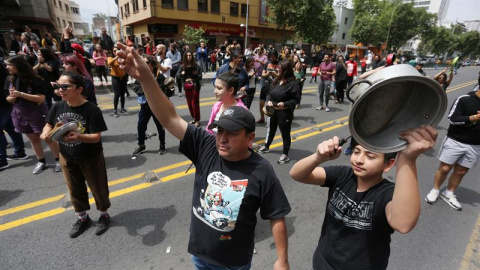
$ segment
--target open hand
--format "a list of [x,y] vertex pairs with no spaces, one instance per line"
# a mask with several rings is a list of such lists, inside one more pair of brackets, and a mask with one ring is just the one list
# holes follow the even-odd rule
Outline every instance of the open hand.
[[438,134],[437,130],[431,126],[423,125],[414,129],[410,129],[406,131],[400,133],[400,139],[404,140],[408,142],[408,146],[398,154],[410,159],[415,159],[421,154],[433,147],[437,138]]

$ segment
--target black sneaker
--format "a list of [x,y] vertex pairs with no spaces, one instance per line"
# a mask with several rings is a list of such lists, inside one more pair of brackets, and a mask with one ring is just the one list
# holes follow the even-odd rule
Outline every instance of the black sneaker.
[[83,221],[79,218],[77,220],[73,226],[69,233],[69,236],[72,238],[76,238],[89,228],[92,222],[92,221],[88,215],[87,214],[87,219]]
[[120,110],[120,113],[127,113],[127,110],[123,108]]
[[165,155],[167,151],[166,152],[165,146],[160,146],[158,154],[161,155]]
[[97,235],[101,235],[107,231],[110,225],[110,218],[108,214],[106,215],[101,215],[98,221],[96,230],[95,234]]
[[118,118],[119,116],[117,112],[117,110],[114,110],[113,112],[113,116],[114,118]]
[[139,146],[138,149],[137,147],[133,153],[133,156],[137,156],[147,151],[146,147],[144,146]]
[[7,155],[7,160],[24,160],[28,158],[28,154],[27,156],[24,152],[23,154],[19,154]]
[[0,170],[2,170],[8,168],[9,166],[8,162],[6,160],[4,161],[0,161]]

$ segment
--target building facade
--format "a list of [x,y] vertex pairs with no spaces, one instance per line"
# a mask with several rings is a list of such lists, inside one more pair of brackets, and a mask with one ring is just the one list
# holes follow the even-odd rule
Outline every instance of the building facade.
[[480,20],[467,20],[463,22],[467,31],[479,31],[480,33]]
[[[119,0],[118,5],[123,34],[126,37],[133,37],[136,43],[144,43],[147,38],[158,44],[165,44],[183,39],[183,33],[186,26],[201,28],[205,31],[204,37],[208,40],[208,47],[213,48],[227,41],[231,43],[235,40],[244,47],[245,35],[247,39],[247,43],[255,46],[260,43],[281,45],[282,35],[282,30],[276,30],[276,25],[267,21],[268,12],[266,0],[236,0],[230,1],[208,0]],[[293,32],[286,30],[286,40],[292,39]],[[248,31],[247,36],[245,27],[248,23]],[[248,6],[248,19],[247,16],[247,4]]]
[[24,26],[28,25],[36,35],[42,38],[46,32],[55,30],[52,18],[49,11],[49,4],[47,1],[29,0],[12,0],[8,1],[0,1],[0,8],[6,21],[11,23],[2,24],[0,31],[0,46],[7,48],[9,50],[12,38],[13,38],[11,30],[19,33],[24,32]]
[[54,22],[57,33],[62,33],[64,28],[70,25],[73,30],[73,34],[76,36],[81,36],[85,35],[82,18],[81,19],[80,9],[79,5],[73,1],[61,0],[46,0],[49,2],[50,10],[51,15]]

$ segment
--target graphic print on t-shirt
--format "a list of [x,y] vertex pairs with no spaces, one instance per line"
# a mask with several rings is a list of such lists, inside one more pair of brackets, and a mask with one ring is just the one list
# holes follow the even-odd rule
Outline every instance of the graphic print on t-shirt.
[[[76,122],[78,127],[77,130],[78,133],[83,134],[85,131],[86,120],[79,114],[72,112],[64,112],[66,113],[61,113],[57,118],[57,123],[62,122],[60,123],[66,124],[70,122]],[[58,142],[64,146],[71,147],[75,147],[81,144],[81,142],[77,141],[70,143],[66,142],[62,140]]]
[[328,212],[336,219],[344,223],[346,227],[351,227],[363,230],[372,230],[373,228],[372,222],[374,202],[362,202],[358,203],[349,198],[346,194],[343,193],[340,189],[336,188],[332,196],[328,206]]
[[216,171],[209,174],[207,178],[207,182],[208,184],[206,190],[202,189],[200,195],[200,204],[197,208],[193,207],[193,212],[195,216],[211,227],[219,231],[226,232],[232,231],[235,227],[240,208],[248,183],[248,179],[236,180],[232,180],[227,176],[220,172]]

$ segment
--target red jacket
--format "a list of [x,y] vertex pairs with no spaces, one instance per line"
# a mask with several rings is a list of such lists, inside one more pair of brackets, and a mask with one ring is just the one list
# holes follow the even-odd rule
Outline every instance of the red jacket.
[[357,63],[354,61],[349,61],[346,63],[347,75],[347,76],[351,77],[356,76],[358,76],[357,69]]

